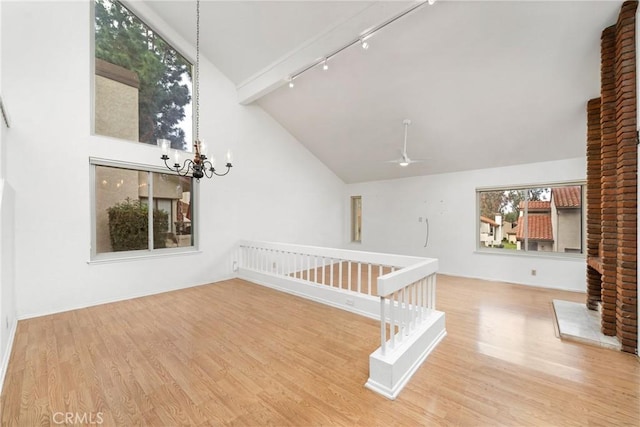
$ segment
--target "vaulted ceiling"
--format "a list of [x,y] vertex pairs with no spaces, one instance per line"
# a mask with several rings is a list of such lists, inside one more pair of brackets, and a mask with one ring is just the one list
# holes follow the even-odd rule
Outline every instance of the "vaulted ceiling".
[[[416,2],[326,1],[204,1],[201,5],[201,52],[238,87],[239,102],[259,104],[344,181],[350,183],[519,164],[576,157],[585,155],[586,101],[599,95],[599,43],[601,31],[614,23],[622,1],[438,1],[432,6],[424,4],[371,36],[368,51],[354,45],[330,59],[327,72],[316,66],[295,79],[295,88],[288,88],[286,78],[416,4]],[[148,1],[149,6],[188,41],[195,42],[195,3],[191,0],[177,1]],[[404,168],[386,161],[398,158],[403,139],[403,119],[409,119],[408,156],[426,160]]]

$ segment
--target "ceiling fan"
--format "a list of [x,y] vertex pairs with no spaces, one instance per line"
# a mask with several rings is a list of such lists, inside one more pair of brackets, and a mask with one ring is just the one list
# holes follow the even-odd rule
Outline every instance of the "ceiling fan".
[[407,153],[407,141],[408,127],[411,123],[412,120],[406,119],[403,121],[404,129],[404,143],[403,148],[401,151],[401,157],[398,159],[387,161],[387,163],[395,163],[401,166],[401,167],[405,167],[413,163],[419,163],[424,161],[426,159],[410,159]]

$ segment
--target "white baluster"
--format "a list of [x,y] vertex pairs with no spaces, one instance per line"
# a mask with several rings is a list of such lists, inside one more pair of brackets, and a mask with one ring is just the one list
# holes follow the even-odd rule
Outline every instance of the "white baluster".
[[330,279],[329,277],[330,282],[330,286],[333,287],[334,285],[334,260],[332,259],[330,259]]
[[368,295],[371,295],[372,293],[371,289],[372,281],[372,266],[369,262],[368,267]]
[[425,302],[424,295],[424,279],[420,279],[420,285],[418,288],[418,293],[420,296],[420,321],[422,322],[424,319],[424,306]]
[[415,329],[418,322],[418,307],[420,307],[420,304],[418,304],[418,287],[421,281],[417,281],[411,285],[411,291],[413,294],[412,298],[413,300],[413,309],[412,313],[413,319],[413,329]]
[[432,280],[432,296],[431,307],[434,311],[436,307],[436,277],[435,273],[430,276]]
[[390,332],[391,338],[391,350],[395,349],[396,335],[395,329],[396,323],[396,314],[395,312],[396,308],[397,292],[395,292],[391,295],[390,304],[390,324],[391,328]]
[[314,256],[314,282],[317,283],[318,283],[318,267],[317,256]]
[[343,273],[343,264],[342,260],[339,260],[339,268],[338,279],[339,283],[338,286],[341,290],[342,289],[343,281],[343,277],[342,279]]
[[409,318],[410,314],[409,309],[409,290],[407,287],[403,288],[403,294],[405,303],[404,310],[404,329],[405,335],[409,336],[409,324],[410,320]]
[[320,259],[322,260],[321,267],[321,275],[322,273],[321,280],[321,284],[324,285],[325,283],[325,258],[323,257]]
[[348,286],[347,289],[350,290],[351,290],[351,261],[348,261],[348,270],[347,274],[348,274],[347,278],[348,282]]
[[357,292],[360,293],[361,293],[361,289],[362,273],[361,275],[362,266],[360,262],[358,262],[357,266],[358,266],[357,285]]
[[252,247],[251,250],[253,256],[251,257],[253,258],[252,263],[252,269],[256,271],[260,270],[259,269],[258,258],[258,254],[259,256],[258,250],[256,247]]
[[380,297],[380,314],[381,336],[381,354],[384,356],[386,353],[386,326],[385,303],[385,297]]

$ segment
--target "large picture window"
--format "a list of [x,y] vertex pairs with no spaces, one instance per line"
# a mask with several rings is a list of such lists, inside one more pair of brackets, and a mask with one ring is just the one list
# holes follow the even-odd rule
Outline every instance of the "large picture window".
[[478,214],[478,247],[498,249],[503,251],[571,253],[583,254],[584,250],[584,219],[583,214],[584,184],[574,184],[570,185],[554,185],[532,186],[524,188],[510,188],[477,190]]
[[153,144],[162,139],[171,140],[171,148],[191,151],[192,129],[192,64],[152,29],[116,0],[95,0],[95,70],[94,129],[96,134]]
[[92,258],[97,259],[103,258],[118,257],[129,254],[138,255],[154,251],[169,251],[179,248],[192,248],[194,244],[194,205],[193,178],[144,170],[132,167],[107,165],[92,163],[93,183],[93,231]]

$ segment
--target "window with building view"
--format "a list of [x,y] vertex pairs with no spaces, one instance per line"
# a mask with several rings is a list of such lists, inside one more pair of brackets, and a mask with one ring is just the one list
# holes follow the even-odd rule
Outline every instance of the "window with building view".
[[95,64],[94,129],[97,134],[155,145],[159,139],[171,140],[171,148],[190,151],[192,135],[192,64],[181,54],[117,0],[95,0]]
[[193,209],[194,205],[193,178],[123,167],[92,164],[92,168],[95,185],[93,193],[93,257],[103,258],[105,254],[120,253],[129,253],[140,254],[140,251],[154,251],[194,246],[194,234]]
[[584,227],[583,204],[584,185],[552,185],[522,188],[477,190],[478,212],[478,248],[492,248],[504,251],[533,252],[573,253],[580,254],[584,252]]

